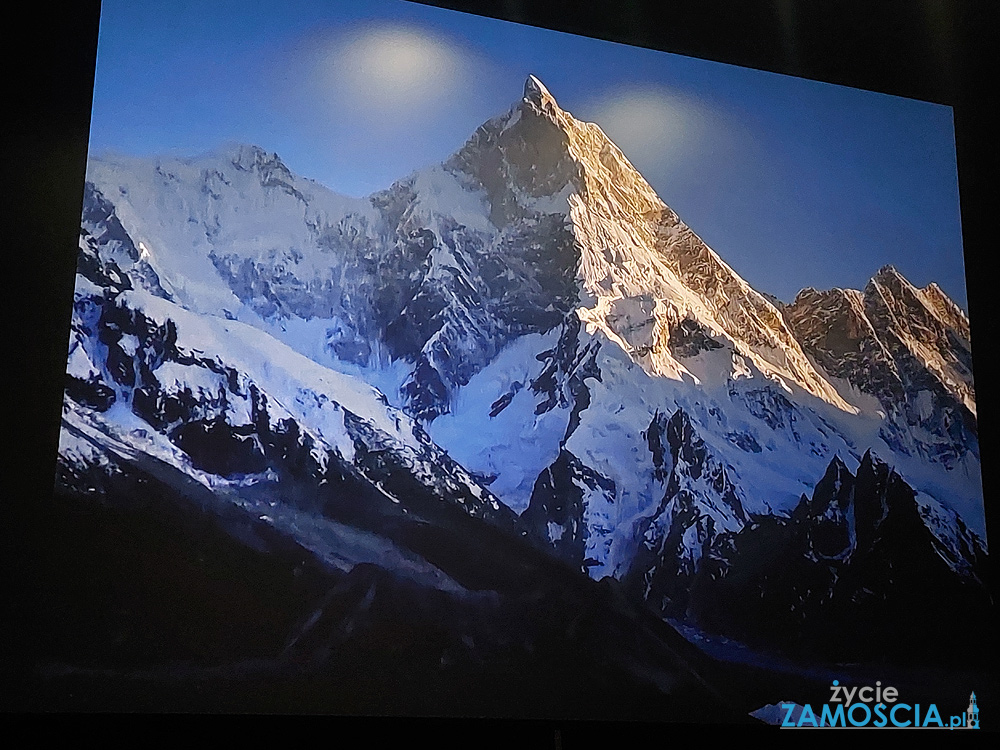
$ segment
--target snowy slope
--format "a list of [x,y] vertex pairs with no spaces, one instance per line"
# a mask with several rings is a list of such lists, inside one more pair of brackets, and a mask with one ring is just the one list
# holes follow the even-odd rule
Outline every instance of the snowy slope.
[[[356,483],[407,511],[421,513],[441,502],[511,529],[515,515],[430,441],[422,427],[388,403],[384,396],[362,380],[324,368],[250,325],[192,311],[137,286],[148,269],[135,263],[129,275],[105,263],[104,276],[85,251],[77,284],[68,365],[68,386],[60,453],[63,462],[81,476],[94,467],[125,461],[141,465],[164,465],[220,495],[257,512],[309,546],[327,557],[340,555],[335,548],[322,548],[323,538],[336,545],[344,540],[315,517],[325,484]],[[259,488],[249,496],[233,488]]]

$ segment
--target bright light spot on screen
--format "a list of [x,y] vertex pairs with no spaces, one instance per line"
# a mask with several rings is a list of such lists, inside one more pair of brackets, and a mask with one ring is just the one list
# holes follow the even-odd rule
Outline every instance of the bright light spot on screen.
[[447,42],[424,31],[405,27],[381,26],[362,29],[348,36],[333,39],[318,57],[317,71],[322,85],[334,96],[341,106],[353,106],[404,117],[408,111],[418,113],[438,105],[464,83],[464,61],[460,52]]
[[640,171],[665,169],[695,143],[707,122],[707,114],[698,104],[664,90],[655,88],[636,88],[615,91],[592,103],[586,112],[586,118],[595,121]]
[[[272,112],[297,130],[293,137],[307,143],[313,155],[290,165],[341,192],[358,196],[382,189],[411,170],[446,159],[485,119],[498,113],[488,94],[495,65],[467,42],[411,23],[383,22],[315,29],[293,40],[272,71],[269,80]],[[283,147],[282,156],[293,150]]]

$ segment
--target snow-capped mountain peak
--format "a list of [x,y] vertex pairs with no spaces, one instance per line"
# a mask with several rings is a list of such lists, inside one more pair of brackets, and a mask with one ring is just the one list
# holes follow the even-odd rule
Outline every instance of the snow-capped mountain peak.
[[[480,160],[501,164],[511,178],[502,198],[515,197],[523,212],[551,210],[565,203],[579,255],[576,273],[581,288],[577,313],[591,332],[600,330],[652,374],[678,378],[692,374],[670,349],[670,334],[683,319],[695,322],[710,338],[718,338],[736,354],[750,359],[762,372],[799,387],[847,412],[855,411],[812,366],[773,305],[753,289],[678,218],[597,124],[579,121],[558,105],[554,97],[533,75],[526,80],[524,100],[505,117],[486,124],[463,151],[477,148]],[[527,180],[519,166],[525,153],[532,153],[532,170]],[[494,204],[500,191],[492,190]],[[479,179],[489,192],[488,180]]]
[[525,82],[524,89],[523,99],[532,104],[539,109],[544,109],[547,107],[558,109],[555,100],[541,81],[535,75],[529,75]]

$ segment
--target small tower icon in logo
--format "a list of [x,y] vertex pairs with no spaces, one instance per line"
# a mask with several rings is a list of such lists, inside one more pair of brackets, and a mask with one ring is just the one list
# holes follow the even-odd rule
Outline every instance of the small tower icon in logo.
[[970,702],[967,710],[966,723],[966,728],[975,729],[979,729],[979,710],[976,701],[976,697],[973,691],[970,696]]

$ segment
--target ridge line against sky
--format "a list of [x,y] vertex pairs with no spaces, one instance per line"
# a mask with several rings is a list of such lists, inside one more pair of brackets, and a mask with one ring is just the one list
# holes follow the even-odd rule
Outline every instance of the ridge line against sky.
[[232,141],[251,143],[278,154],[293,171],[347,195],[366,195],[454,153],[480,124],[517,104],[526,75],[538,75],[562,107],[581,120],[597,122],[680,217],[754,287],[789,302],[801,288],[862,287],[881,265],[892,264],[918,287],[934,281],[963,308],[967,309],[952,112],[949,107],[679,56],[425,6],[391,1],[188,2],[144,5],[108,0],[103,1],[91,135],[91,153],[193,156]]

